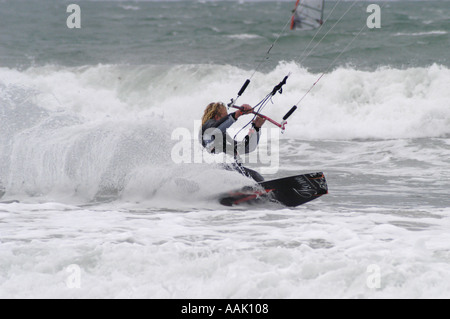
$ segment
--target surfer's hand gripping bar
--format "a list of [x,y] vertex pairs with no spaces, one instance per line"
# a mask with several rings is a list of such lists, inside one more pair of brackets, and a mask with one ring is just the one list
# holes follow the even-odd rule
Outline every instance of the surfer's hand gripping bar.
[[282,130],[282,133],[284,133],[286,124],[287,124],[287,120],[293,113],[297,108],[296,104],[289,110],[283,118],[283,122],[279,123],[268,117],[262,114],[255,111],[250,111],[246,110],[241,106],[237,106],[233,105],[232,107],[239,110],[244,114],[254,114],[270,122],[278,127]]

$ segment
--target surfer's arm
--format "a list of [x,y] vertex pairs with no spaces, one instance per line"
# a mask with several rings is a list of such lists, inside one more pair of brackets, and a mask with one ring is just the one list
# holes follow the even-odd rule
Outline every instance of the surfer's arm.
[[235,146],[239,152],[239,153],[243,154],[247,154],[254,151],[257,147],[259,143],[261,131],[261,126],[265,123],[265,119],[260,117],[256,117],[252,124],[252,129],[250,129],[249,134],[245,136],[244,140],[243,141],[239,143],[235,141]]
[[202,128],[201,133],[201,137],[202,145],[210,152],[215,152],[224,148],[225,145],[224,142],[226,134],[226,130],[233,124],[236,122],[235,113],[232,113],[218,121],[211,120],[205,123]]
[[249,132],[241,142],[234,141],[235,145],[235,147],[240,154],[247,154],[252,152],[255,151],[259,143],[260,137],[260,129],[256,127],[253,127]]
[[226,134],[226,130],[233,124],[236,122],[239,117],[243,114],[241,111],[236,111],[238,112],[231,113],[220,120],[216,121],[212,124],[208,125],[209,123],[207,122],[203,129],[204,132],[207,129],[214,129],[218,130],[224,135]]
[[215,123],[212,127],[213,127],[218,130],[220,130],[222,134],[226,134],[226,130],[233,124],[236,122],[238,115],[236,118],[236,112],[234,113],[232,113],[220,120]]

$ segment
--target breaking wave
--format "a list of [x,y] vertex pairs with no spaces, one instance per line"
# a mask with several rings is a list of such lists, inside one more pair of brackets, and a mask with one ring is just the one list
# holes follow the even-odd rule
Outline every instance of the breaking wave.
[[[214,166],[194,165],[187,170],[174,164],[171,158],[171,150],[174,144],[170,136],[175,128],[186,127],[195,139],[194,121],[199,120],[206,105],[212,101],[228,102],[236,93],[250,72],[231,66],[205,65],[154,66],[99,65],[74,68],[54,66],[37,67],[24,70],[0,68],[0,194],[25,194],[36,196],[58,192],[58,197],[76,195],[91,199],[120,194],[135,194],[141,192],[144,197],[170,194],[175,188],[182,198],[192,196],[201,186],[203,197],[223,189],[221,180],[215,185],[208,176],[215,176],[218,171]],[[290,118],[284,138],[310,140],[400,139],[450,136],[450,93],[446,86],[450,78],[449,69],[434,64],[427,68],[414,68],[403,70],[382,68],[372,72],[341,68],[326,74],[299,106],[299,110]],[[292,72],[282,95],[276,95],[264,112],[278,121],[298,101],[319,77],[294,63],[281,63],[270,73],[257,73],[240,101],[256,105],[287,73]],[[232,187],[243,180],[222,171],[223,177]],[[198,173],[210,170],[210,174],[202,177]],[[202,178],[208,178],[208,184]]]

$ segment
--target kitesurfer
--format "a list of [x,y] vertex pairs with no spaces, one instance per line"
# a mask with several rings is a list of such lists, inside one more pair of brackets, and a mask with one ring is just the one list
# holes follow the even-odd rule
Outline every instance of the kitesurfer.
[[233,113],[228,114],[226,106],[220,102],[213,102],[208,105],[205,110],[202,119],[202,126],[199,137],[202,145],[209,153],[216,154],[225,153],[234,157],[235,162],[230,165],[225,166],[226,169],[235,170],[248,177],[253,179],[258,182],[264,181],[264,178],[257,172],[243,166],[238,150],[246,154],[255,150],[258,145],[260,136],[260,127],[266,122],[264,118],[257,116],[252,123],[252,128],[247,136],[246,135],[242,142],[238,142],[228,135],[226,131],[239,117],[252,111],[251,105],[246,104],[242,105],[241,109]]

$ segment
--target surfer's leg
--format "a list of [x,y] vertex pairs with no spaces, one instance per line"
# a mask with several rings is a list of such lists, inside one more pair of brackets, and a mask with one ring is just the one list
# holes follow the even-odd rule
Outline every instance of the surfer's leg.
[[249,177],[256,181],[256,182],[260,182],[264,181],[264,178],[257,172],[251,169],[241,166],[240,168],[245,171],[244,175]]
[[239,172],[243,175],[247,177],[251,178],[257,182],[261,182],[264,181],[264,178],[257,172],[251,169],[245,167],[241,165],[236,165],[233,165],[234,169]]
[[251,178],[257,182],[261,182],[264,181],[264,178],[257,172],[251,169],[244,167],[244,166],[233,163],[234,164],[224,165],[223,164],[224,169],[232,171],[230,170],[232,170],[236,171],[245,176],[249,178]]

